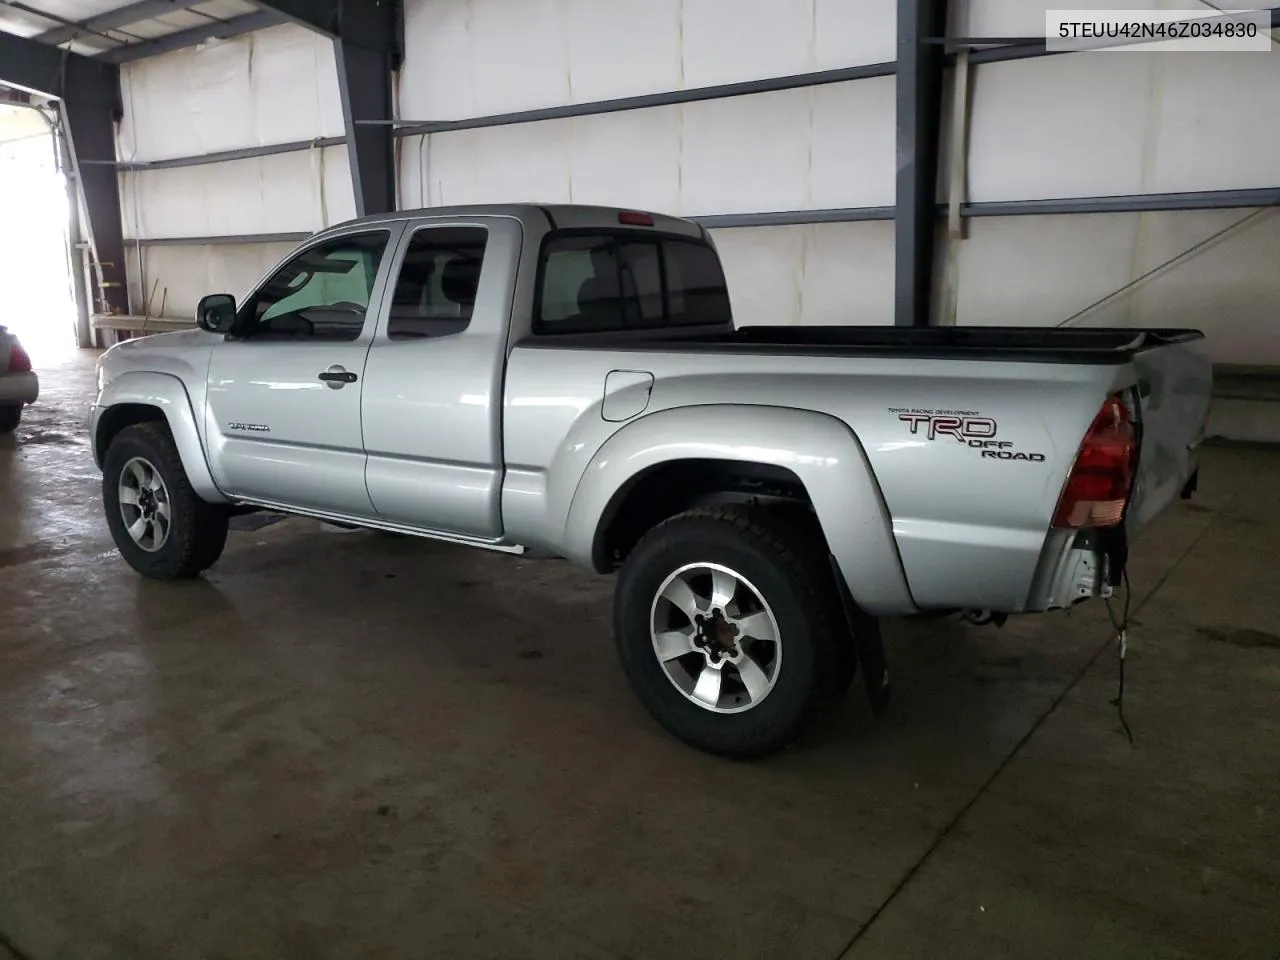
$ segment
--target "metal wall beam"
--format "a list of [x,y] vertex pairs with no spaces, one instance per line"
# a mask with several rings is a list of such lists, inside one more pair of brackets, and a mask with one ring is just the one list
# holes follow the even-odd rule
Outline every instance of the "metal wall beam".
[[185,237],[129,239],[130,244],[138,244],[144,247],[163,246],[184,246],[241,245],[269,243],[295,243],[306,239],[313,234],[305,232],[288,232],[286,233],[273,233]]
[[52,45],[64,43],[84,33],[93,33],[125,26],[173,12],[184,10],[207,0],[139,0],[124,7],[107,11],[78,22],[76,26],[63,26],[49,30],[36,36],[37,41]]
[[962,205],[962,215],[969,217],[1118,213],[1254,208],[1280,205],[1280,187],[1272,188],[1225,190],[1012,201],[988,201]]
[[345,137],[325,137],[312,140],[281,143],[211,152],[205,154],[148,161],[118,162],[113,164],[116,170],[125,172],[194,166],[240,160],[342,145],[347,142]]
[[0,82],[49,97],[61,98],[68,83],[74,79],[82,86],[84,80],[98,79],[101,83],[108,84],[113,92],[116,88],[115,70],[93,59],[26,38],[0,31]]
[[[1032,200],[975,202],[962,205],[962,214],[967,217],[1012,217],[1017,216],[1116,213],[1258,208],[1280,205],[1280,187],[1253,189]],[[690,219],[712,229],[800,225],[826,223],[894,221],[896,208],[888,206],[861,207],[694,216]],[[312,235],[307,233],[262,234],[127,240],[131,244],[138,242],[143,246],[184,245],[226,245],[261,243],[298,242]],[[935,214],[940,218],[947,214],[946,205],[936,205]],[[427,212],[438,213],[441,208],[429,208]]]
[[932,299],[934,246],[936,220],[938,155],[945,55],[941,47],[928,43],[927,38],[945,33],[946,0],[898,0],[897,46],[896,123],[895,324],[902,326],[928,326]]
[[693,216],[688,218],[709,228],[728,228],[795,225],[824,223],[890,221],[895,219],[895,207],[887,206],[846,208]]
[[667,91],[622,98],[565,105],[448,121],[402,121],[397,123],[396,136],[402,137],[586,116],[795,89],[895,75],[895,63],[883,62],[852,67],[673,91]]
[[139,43],[130,43],[105,51],[99,58],[114,63],[126,63],[194,46],[211,39],[229,39],[254,31],[278,25],[285,21],[281,16],[269,11],[258,11],[223,21],[215,21]]

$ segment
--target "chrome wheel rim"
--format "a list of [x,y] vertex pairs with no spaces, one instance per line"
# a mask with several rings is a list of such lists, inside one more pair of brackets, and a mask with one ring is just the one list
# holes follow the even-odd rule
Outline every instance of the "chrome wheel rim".
[[136,456],[127,462],[121,472],[118,488],[119,507],[126,531],[137,546],[147,552],[156,552],[164,546],[170,532],[172,508],[168,490],[160,474],[148,460]]
[[760,592],[745,576],[723,565],[703,562],[682,566],[667,577],[656,592],[651,607],[651,633],[654,653],[669,680],[689,701],[706,710],[718,713],[739,713],[754,708],[769,695],[777,681],[782,659],[782,644],[775,616]]

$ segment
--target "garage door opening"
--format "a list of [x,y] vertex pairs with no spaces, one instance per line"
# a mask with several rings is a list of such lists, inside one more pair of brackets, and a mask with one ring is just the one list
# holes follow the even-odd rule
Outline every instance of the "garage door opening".
[[68,256],[69,205],[66,179],[59,166],[56,143],[48,120],[39,110],[26,106],[0,103],[0,210],[5,211],[0,223],[0,323],[16,333],[37,366],[64,359],[76,349],[76,309]]

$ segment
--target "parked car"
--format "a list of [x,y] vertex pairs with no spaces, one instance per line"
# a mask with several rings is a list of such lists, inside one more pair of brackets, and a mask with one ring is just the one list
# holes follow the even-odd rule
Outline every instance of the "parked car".
[[929,611],[980,611],[978,618],[1056,609],[1105,594],[1120,581],[1128,538],[1194,485],[1212,374],[1199,331],[1186,330],[995,328],[800,327],[784,316],[776,326],[735,328],[723,271],[708,231],[688,220],[611,208],[515,206],[442,208],[368,217],[320,232],[281,263],[239,304],[227,293],[201,299],[196,330],[123,342],[101,357],[91,428],[107,523],[123,558],[146,577],[192,577],[219,559],[232,509],[264,508],[512,553],[554,553],[598,573],[618,572],[613,629],[623,668],[637,697],[673,734],[705,750],[740,758],[779,750],[843,693],[860,663],[877,704],[888,689],[875,618]]
[[38,375],[33,371],[30,358],[16,336],[0,324],[0,434],[10,433],[16,429],[20,422],[24,405],[35,404],[39,394]]

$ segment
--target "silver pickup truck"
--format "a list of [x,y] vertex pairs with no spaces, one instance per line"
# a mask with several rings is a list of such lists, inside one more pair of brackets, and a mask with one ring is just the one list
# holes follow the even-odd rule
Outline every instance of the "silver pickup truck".
[[724,275],[708,232],[689,220],[603,207],[527,206],[437,208],[364,218],[316,234],[276,268],[239,304],[227,293],[201,299],[196,330],[125,341],[101,357],[91,429],[108,525],[124,560],[149,578],[193,577],[220,557],[232,512],[264,508],[512,553],[560,556],[600,574],[618,571],[614,619],[618,654],[633,690],[658,721],[689,744],[730,757],[762,756],[783,746],[845,691],[859,665],[877,708],[889,689],[876,618],[928,611],[967,612],[977,620],[1059,608],[1109,592],[1123,573],[1129,537],[1194,484],[1212,377],[1201,334],[1191,330],[734,326]]

